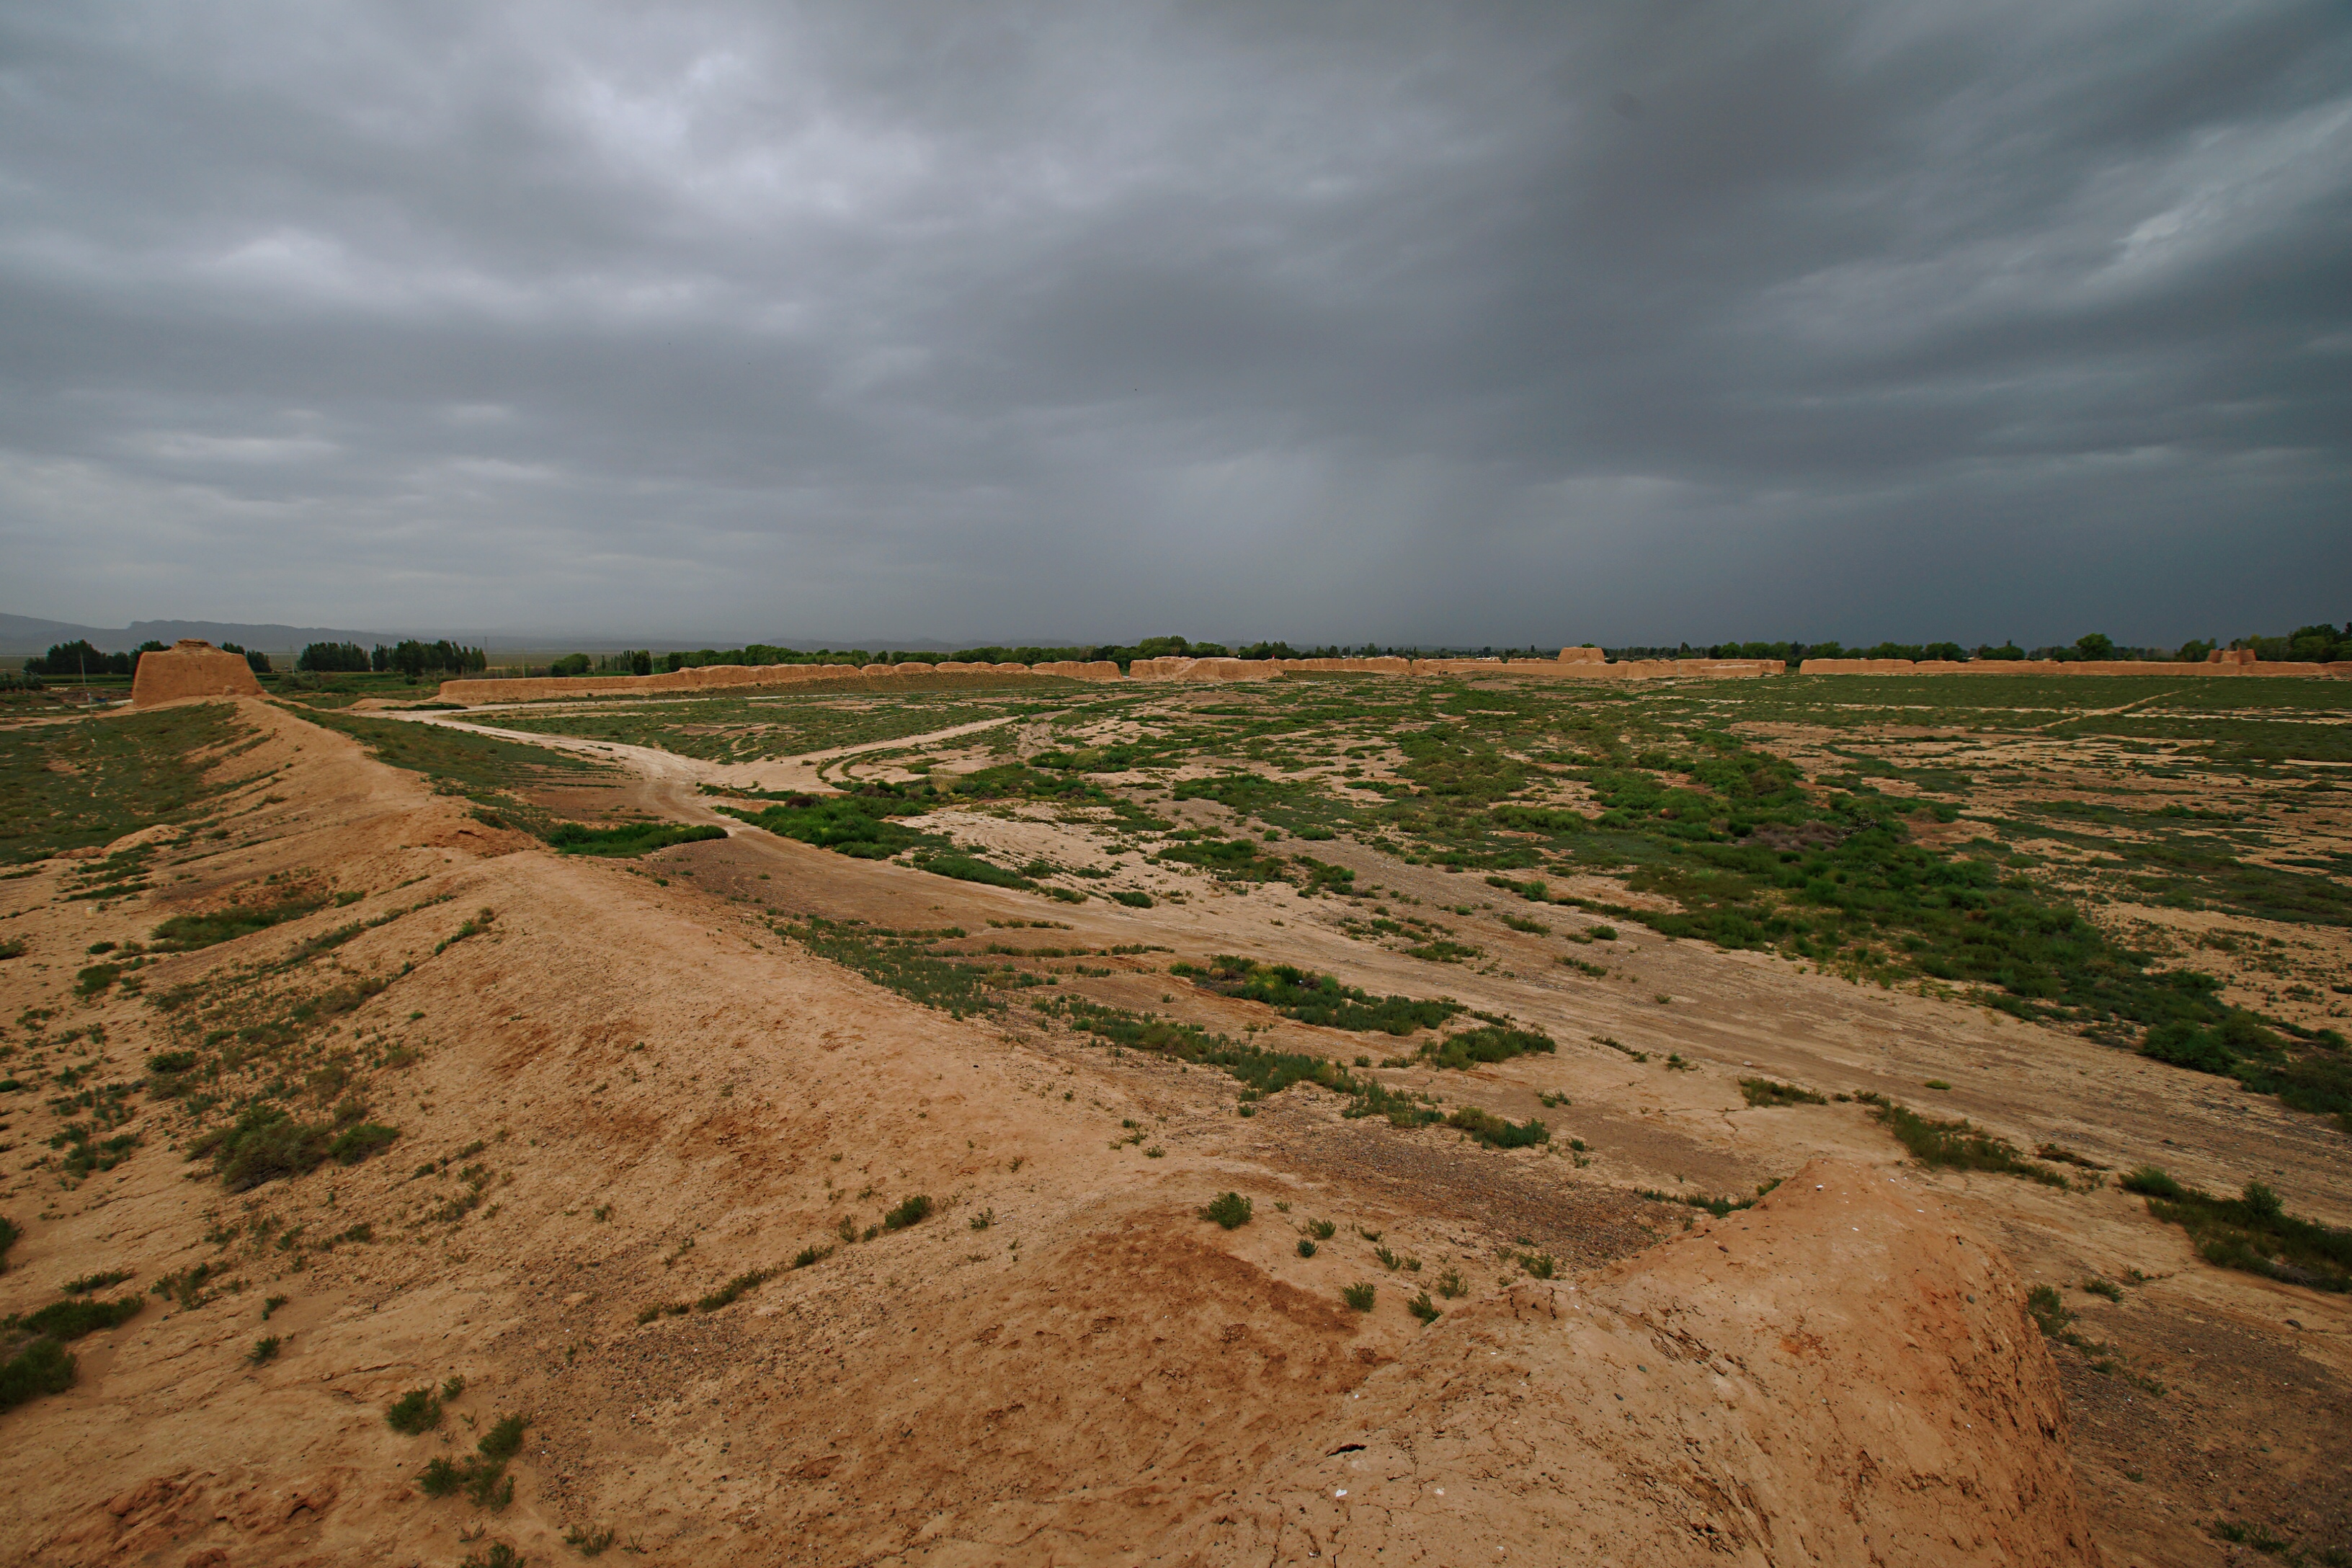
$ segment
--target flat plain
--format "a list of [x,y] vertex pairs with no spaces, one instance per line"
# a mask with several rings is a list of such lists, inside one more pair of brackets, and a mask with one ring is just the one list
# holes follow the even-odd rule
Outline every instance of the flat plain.
[[[1670,1299],[1785,1449],[2021,1400],[2054,1368],[2058,1462],[2085,1541],[2031,1509],[1932,1551],[1935,1486],[1874,1517],[1910,1557],[2218,1563],[2251,1549],[2324,1563],[2352,1551],[2347,1008],[2352,1008],[2352,688],[2326,679],[1795,677],[1607,689],[1496,679],[1305,678],[1216,687],[946,677],[737,695],[446,709],[237,701],[0,727],[3,1215],[17,1227],[0,1300],[19,1324],[58,1300],[135,1305],[65,1340],[75,1380],[1,1414],[15,1450],[59,1456],[25,1486],[5,1541],[26,1561],[290,1562],[322,1551],[561,1560],[610,1548],[685,1562],[1452,1561],[1621,1550],[1673,1513],[1680,1554],[1841,1555],[1783,1532],[1809,1517],[1795,1469],[1691,1427],[1714,1394],[1526,1324],[1570,1300],[1671,1347]],[[1962,1263],[1919,1250],[1929,1232],[1998,1254],[2003,1320],[1922,1327]],[[1839,1182],[1902,1194],[1878,1222],[1921,1229],[1870,1258],[1825,1249]],[[1896,1460],[1968,1497],[2034,1493],[2040,1471],[1970,1479],[1903,1426]],[[2019,1359],[1997,1379],[1906,1370],[1964,1340]],[[419,1388],[435,1421],[403,1434],[383,1411]],[[529,1434],[501,1459],[477,1440],[516,1414]],[[1250,1204],[1233,1229],[1198,1213],[1228,1190]],[[1576,1420],[1622,1403],[1639,1440]],[[1732,1348],[1759,1321],[1787,1318],[1771,1349]]]

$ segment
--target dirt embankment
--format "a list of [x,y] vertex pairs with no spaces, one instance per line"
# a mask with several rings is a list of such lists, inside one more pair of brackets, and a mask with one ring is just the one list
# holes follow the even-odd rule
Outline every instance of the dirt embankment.
[[[356,898],[144,970],[148,993],[200,1010],[230,971],[268,972],[289,1002],[373,976],[387,986],[260,1072],[294,1080],[350,1048],[370,1117],[401,1130],[388,1153],[228,1194],[172,1147],[188,1132],[175,1101],[143,1103],[131,1157],[74,1186],[20,1166],[0,1189],[0,1208],[26,1227],[0,1282],[0,1309],[30,1311],[78,1276],[123,1269],[129,1292],[205,1265],[211,1281],[78,1342],[79,1384],[0,1416],[25,1467],[0,1527],[0,1557],[35,1563],[448,1562],[501,1541],[544,1563],[605,1529],[656,1563],[1499,1562],[1511,1560],[2091,1563],[2050,1362],[2006,1264],[1909,1179],[1856,1163],[1816,1164],[1761,1205],[1594,1271],[1538,1285],[1518,1276],[1512,1237],[1356,1178],[1272,1158],[1223,1079],[947,1018],[778,942],[743,909],[640,866],[555,858],[285,713],[249,705],[268,740],[239,766],[276,770],[223,810],[232,835],[160,847],[154,895],[104,908],[56,897],[61,865],[0,889],[29,950],[0,975],[7,1009],[58,1008],[52,1027],[101,1026],[100,1074],[136,1078],[173,1015],[117,990],[79,1001],[69,980],[92,941],[142,938],[163,915],[298,881]],[[421,1493],[427,1459],[464,1458],[499,1414],[531,1418],[502,1509]],[[412,1437],[385,1426],[392,1398],[460,1375],[439,1426]],[[1226,1188],[1255,1199],[1254,1222],[1226,1232],[1194,1211]],[[1464,1287],[1425,1327],[1407,1301],[1453,1273]],[[1467,1146],[1464,1171],[1507,1184],[1514,1166]],[[1310,1258],[1297,1245],[1310,1216],[1346,1226]],[[1386,1272],[1370,1249],[1380,1236],[1423,1266]],[[919,1195],[930,1213],[891,1229],[885,1214]],[[1370,1311],[1343,1305],[1341,1286],[1376,1283]],[[771,1276],[722,1301],[725,1282],[756,1269]],[[49,1125],[20,1111],[20,1145]]]

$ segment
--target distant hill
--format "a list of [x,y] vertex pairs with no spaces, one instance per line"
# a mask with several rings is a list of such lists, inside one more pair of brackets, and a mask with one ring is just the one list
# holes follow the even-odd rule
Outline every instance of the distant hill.
[[187,637],[216,643],[226,641],[274,652],[322,641],[351,641],[365,645],[400,640],[397,635],[379,632],[266,624],[223,623],[179,620],[135,622],[123,628],[103,628],[0,613],[0,655],[37,655],[58,643],[84,638],[103,651],[125,651],[151,639],[168,644]]
[[0,613],[0,656],[37,656],[55,644],[83,638],[104,652],[127,651],[150,639],[168,644],[189,637],[218,644],[227,640],[273,654],[297,650],[313,642],[353,642],[364,647],[395,643],[405,637],[447,637],[492,650],[613,652],[625,647],[646,647],[656,651],[742,647],[748,640],[805,650],[825,647],[891,648],[905,651],[945,651],[981,645],[976,639],[959,642],[925,638],[876,639],[789,639],[772,637],[716,638],[706,637],[656,638],[524,633],[453,632],[445,628],[394,631],[179,620],[134,622],[123,628],[107,628]]

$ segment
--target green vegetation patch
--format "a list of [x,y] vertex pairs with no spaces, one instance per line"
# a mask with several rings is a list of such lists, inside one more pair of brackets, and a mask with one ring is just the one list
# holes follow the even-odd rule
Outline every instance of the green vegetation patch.
[[688,825],[656,822],[628,823],[606,828],[593,828],[575,823],[562,824],[546,834],[545,840],[561,854],[614,858],[635,857],[682,844],[725,838],[727,830],[714,825]]
[[152,946],[166,951],[189,951],[233,940],[310,914],[327,904],[324,895],[307,895],[295,899],[262,903],[233,906],[208,913],[175,915],[156,926],[152,933]]
[[1499,1023],[1488,1023],[1423,1046],[1419,1054],[1434,1067],[1465,1071],[1480,1065],[1490,1065],[1530,1054],[1554,1054],[1557,1044],[1541,1031],[1518,1028]]
[[135,1295],[109,1301],[72,1299],[55,1302],[25,1315],[7,1319],[6,1328],[43,1335],[64,1343],[93,1332],[116,1328],[136,1316],[143,1308],[143,1299]]
[[1445,1124],[1462,1131],[1479,1142],[1499,1150],[1536,1146],[1549,1142],[1549,1132],[1542,1121],[1531,1119],[1524,1124],[1516,1124],[1502,1117],[1475,1107],[1462,1107],[1445,1117]]
[[240,1192],[278,1178],[304,1174],[331,1158],[344,1164],[354,1164],[392,1143],[399,1135],[396,1130],[364,1121],[342,1127],[301,1121],[279,1105],[258,1103],[247,1106],[234,1122],[200,1135],[186,1146],[190,1160],[209,1157],[226,1189]]
[[260,738],[238,721],[234,706],[222,703],[181,706],[53,725],[33,725],[0,731],[0,863],[19,864],[51,857],[64,850],[100,846],[142,827],[186,821],[220,795],[245,781],[205,777],[216,765]]
[[927,813],[937,804],[925,796],[912,796],[891,790],[855,795],[794,796],[755,811],[724,805],[718,809],[770,832],[856,858],[885,859],[914,848],[946,848],[950,841],[942,836],[908,829],[893,818]]
[[1286,964],[1263,964],[1236,955],[1217,955],[1205,968],[1181,962],[1171,966],[1170,973],[1192,979],[1195,984],[1228,996],[1267,1004],[1286,1016],[1310,1025],[1360,1032],[1377,1031],[1399,1037],[1439,1026],[1463,1010],[1462,1005],[1449,1000],[1419,1000],[1395,994],[1378,998],[1358,988],[1344,985],[1335,977]]
[[1928,1167],[1992,1172],[2013,1174],[2051,1186],[2065,1187],[2067,1179],[2057,1171],[2022,1157],[2011,1143],[1971,1125],[1967,1120],[1937,1121],[1923,1117],[1898,1104],[1881,1103],[1875,1113],[1913,1156]]
[[2207,1262],[2312,1289],[2337,1293],[2352,1290],[2352,1232],[2287,1214],[2279,1194],[2262,1182],[2248,1183],[2238,1199],[2221,1198],[2178,1182],[2159,1168],[2142,1165],[2121,1179],[2123,1189],[2145,1195],[2148,1211],[2157,1219],[2183,1226]]
[[76,1359],[53,1339],[43,1337],[32,1340],[0,1364],[0,1410],[12,1409],[37,1396],[60,1393],[71,1387],[77,1376]]
[[1748,1106],[1763,1108],[1806,1104],[1823,1104],[1827,1101],[1820,1093],[1775,1080],[1759,1078],[1742,1078],[1738,1083]]

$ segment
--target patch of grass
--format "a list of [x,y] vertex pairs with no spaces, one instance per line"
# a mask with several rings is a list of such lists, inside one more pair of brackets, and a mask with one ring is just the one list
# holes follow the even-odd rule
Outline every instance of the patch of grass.
[[1303,1258],[1311,1258],[1316,1256],[1318,1249],[1318,1243],[1312,1239],[1302,1237],[1296,1244],[1297,1255]]
[[385,1423],[396,1432],[410,1436],[419,1435],[439,1425],[443,1415],[442,1403],[430,1387],[411,1389],[391,1404],[385,1410]]
[[1442,1314],[1425,1289],[1407,1303],[1408,1310],[1425,1325],[1434,1323]]
[[1119,904],[1131,908],[1147,909],[1154,907],[1155,901],[1150,894],[1139,890],[1114,889],[1107,895]]
[[1466,1294],[1467,1287],[1458,1268],[1449,1268],[1437,1277],[1435,1287],[1438,1296],[1448,1299],[1457,1299]]
[[1738,1086],[1748,1104],[1752,1107],[1781,1107],[1798,1104],[1823,1104],[1827,1101],[1820,1093],[1775,1080],[1759,1078],[1744,1078],[1738,1080]]
[[789,1267],[794,1270],[811,1267],[831,1256],[835,1248],[830,1245],[821,1246],[812,1245],[802,1248],[792,1259]]
[[7,1320],[8,1329],[42,1335],[66,1343],[92,1332],[113,1329],[135,1317],[143,1308],[143,1299],[132,1295],[110,1301],[70,1300],[52,1303],[27,1314]]
[[1445,1117],[1445,1124],[1464,1131],[1482,1144],[1497,1149],[1511,1149],[1534,1146],[1549,1142],[1549,1133],[1541,1120],[1531,1119],[1524,1124],[1514,1124],[1506,1119],[1475,1107],[1462,1107]]
[[1375,997],[1360,989],[1343,985],[1335,977],[1285,964],[1263,964],[1235,955],[1218,955],[1205,968],[1181,962],[1171,966],[1170,973],[1192,979],[1195,984],[1221,994],[1267,1004],[1285,1016],[1310,1025],[1360,1032],[1377,1031],[1399,1037],[1437,1026],[1464,1009],[1450,1000],[1418,1000],[1398,995]]
[[2021,1157],[2014,1147],[2003,1140],[1971,1126],[1966,1120],[1938,1121],[1925,1118],[1898,1104],[1882,1103],[1874,1113],[1917,1160],[1927,1167],[1994,1172],[2017,1175],[2051,1186],[2063,1187],[2068,1184],[2061,1173]]
[[612,1546],[616,1538],[615,1532],[611,1527],[584,1531],[580,1526],[572,1526],[564,1538],[565,1544],[572,1547],[584,1558],[594,1558]]
[[1332,1238],[1336,1233],[1336,1223],[1326,1220],[1318,1219],[1308,1221],[1304,1228],[1317,1240],[1328,1240]]
[[759,1269],[739,1274],[722,1286],[698,1299],[694,1305],[701,1311],[711,1312],[724,1308],[763,1283],[770,1276],[770,1270]]
[[309,914],[325,906],[324,897],[306,895],[293,899],[265,903],[232,906],[205,914],[187,914],[172,917],[157,925],[151,934],[151,947],[164,951],[191,951],[242,937]]
[[86,1000],[95,997],[112,985],[123,972],[122,965],[102,963],[85,967],[78,973],[73,989],[74,994]]
[[904,1199],[885,1213],[882,1223],[885,1230],[894,1231],[909,1227],[929,1217],[933,1211],[933,1202],[928,1194],[914,1194]]
[[[525,1568],[525,1560],[513,1545],[502,1542],[491,1543],[482,1553],[470,1553],[460,1562],[459,1568]],[[511,1496],[511,1481],[507,1486],[508,1497]],[[610,1531],[604,1533],[609,1542]]]
[[278,1178],[304,1174],[331,1157],[345,1164],[356,1163],[398,1137],[397,1131],[365,1122],[339,1131],[331,1124],[303,1122],[280,1107],[266,1104],[248,1105],[234,1123],[201,1135],[187,1145],[188,1159],[210,1158],[226,1188],[242,1192]]
[[2144,1195],[2151,1216],[2185,1227],[2206,1262],[2318,1290],[2340,1293],[2352,1289],[2352,1232],[2287,1214],[2278,1194],[2263,1183],[2248,1183],[2237,1199],[2221,1198],[2180,1183],[2155,1166],[2141,1166],[2121,1179],[2125,1190]]
[[1418,1054],[1437,1068],[1465,1071],[1475,1066],[1496,1063],[1531,1054],[1550,1054],[1556,1051],[1556,1044],[1541,1031],[1515,1028],[1501,1024],[1487,1024],[1423,1046]]
[[1558,1267],[1556,1258],[1549,1253],[1523,1253],[1517,1259],[1528,1277],[1540,1280],[1550,1280],[1556,1277]]
[[62,1288],[65,1293],[71,1295],[86,1295],[130,1279],[134,1276],[129,1270],[110,1270],[80,1277],[69,1281]]
[[257,1340],[247,1353],[247,1359],[252,1364],[259,1366],[276,1359],[280,1351],[281,1340],[279,1336],[270,1335]]
[[1235,1192],[1229,1191],[1219,1195],[1198,1211],[1201,1217],[1217,1224],[1223,1228],[1231,1231],[1251,1222],[1254,1205],[1252,1200]]
[[230,703],[207,703],[0,731],[0,863],[26,864],[68,849],[100,846],[144,826],[186,821],[206,802],[246,781],[227,777],[218,765],[261,738],[240,721]]
[[1342,1288],[1340,1293],[1344,1303],[1352,1310],[1361,1312],[1369,1312],[1373,1309],[1376,1299],[1376,1287],[1370,1282],[1358,1282]]
[[560,854],[615,858],[636,857],[677,845],[725,838],[727,830],[716,826],[647,822],[625,824],[605,828],[591,828],[576,823],[563,823],[544,835],[545,841]]
[[12,1409],[39,1395],[59,1394],[71,1387],[77,1375],[76,1360],[57,1341],[44,1337],[32,1340],[0,1366],[0,1410]]
[[1031,879],[1008,868],[974,856],[950,851],[918,851],[913,860],[918,868],[955,879],[1019,890],[1034,890],[1037,885]]

